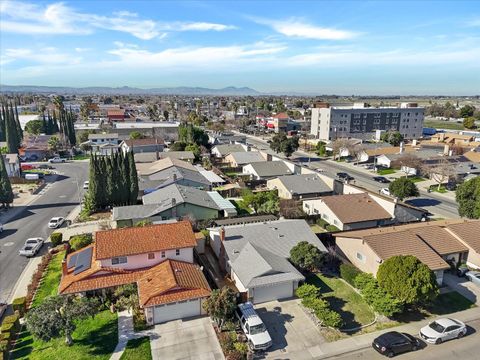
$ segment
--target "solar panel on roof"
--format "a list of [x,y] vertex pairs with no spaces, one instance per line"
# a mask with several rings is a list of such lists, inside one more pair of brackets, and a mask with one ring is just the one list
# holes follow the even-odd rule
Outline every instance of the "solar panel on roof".
[[93,249],[94,248],[90,247],[78,253],[74,271],[74,275],[76,275],[84,271],[89,269],[91,266],[91,259],[92,257]]
[[68,270],[69,269],[75,266],[77,260],[78,254],[79,253],[76,253],[71,256],[67,265]]

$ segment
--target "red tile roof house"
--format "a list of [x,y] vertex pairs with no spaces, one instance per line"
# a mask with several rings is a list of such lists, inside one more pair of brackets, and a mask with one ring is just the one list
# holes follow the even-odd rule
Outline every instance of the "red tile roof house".
[[59,288],[59,294],[86,293],[133,283],[137,284],[140,306],[144,310],[147,324],[155,324],[172,320],[205,314],[201,305],[210,294],[211,290],[200,267],[193,263],[193,249],[197,243],[189,221],[174,223],[108,230],[95,233],[95,241],[90,245],[68,255],[63,264],[63,273]]

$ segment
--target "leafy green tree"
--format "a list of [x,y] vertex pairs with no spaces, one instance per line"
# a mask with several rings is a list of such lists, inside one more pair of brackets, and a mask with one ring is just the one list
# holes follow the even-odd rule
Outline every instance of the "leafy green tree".
[[0,154],[0,203],[4,206],[9,206],[12,202],[13,204],[14,196],[9,177],[8,178],[7,172],[5,166],[4,159],[2,154]]
[[317,143],[316,150],[317,155],[321,156],[325,156],[326,154],[326,144],[324,142],[320,141]]
[[473,116],[475,111],[475,107],[472,105],[466,105],[462,107],[461,107],[459,112],[460,116],[464,118],[471,117]]
[[380,286],[389,294],[398,300],[403,304],[410,305],[426,304],[435,299],[439,292],[435,275],[428,267],[415,257],[410,255],[400,255],[389,258],[380,265],[377,274],[377,279]]
[[18,153],[18,149],[20,148],[22,137],[18,132],[18,129],[15,118],[13,108],[12,106],[7,104],[5,108],[5,128],[6,140],[9,153]]
[[415,183],[406,177],[401,177],[403,178],[398,178],[393,181],[389,186],[390,193],[399,199],[402,200],[408,197],[419,196],[419,191]]
[[0,108],[0,142],[5,142],[6,140],[6,119],[5,110],[3,104],[2,104]]
[[282,145],[287,139],[287,137],[285,133],[281,133],[274,135],[272,139],[270,144],[270,148],[277,153],[281,152],[282,150]]
[[209,298],[204,302],[203,306],[204,310],[208,313],[221,328],[226,321],[233,318],[236,305],[236,297],[234,292],[228,287],[225,286],[221,289],[217,289],[213,290]]
[[43,341],[47,341],[61,336],[65,336],[65,342],[69,345],[73,344],[72,334],[76,327],[78,321],[89,317],[93,317],[98,310],[99,304],[96,298],[77,297],[73,295],[48,297],[39,305],[33,308],[27,313],[26,320],[27,329],[35,337]]
[[196,144],[190,144],[185,147],[185,151],[192,151],[194,155],[196,160],[198,160],[199,159],[201,154],[201,150],[199,146]]
[[318,298],[321,294],[320,295],[320,290],[317,286],[310,284],[304,284],[300,286],[299,286],[295,292],[296,296],[303,299],[304,298]]
[[169,113],[166,109],[165,111],[164,109],[163,114],[165,121],[168,121],[169,119]]
[[42,120],[32,120],[28,122],[27,122],[25,126],[25,131],[30,134],[34,135],[38,135],[45,132],[44,129],[44,124]]
[[393,146],[399,146],[400,144],[404,139],[400,132],[396,131],[387,131],[381,135],[381,140],[390,144]]
[[132,139],[140,139],[144,138],[144,135],[138,131],[134,131],[132,132],[131,132],[129,136],[131,140]]
[[319,268],[321,266],[323,258],[323,253],[314,245],[306,241],[301,241],[290,250],[290,259],[292,263],[303,270],[307,270],[312,271]]
[[373,309],[375,311],[385,316],[390,317],[403,311],[403,306],[401,302],[390,295],[384,289],[379,286],[378,281],[374,278],[372,274],[364,273],[359,273],[355,279],[355,286],[360,290],[362,295],[365,300]]
[[130,177],[130,200],[128,204],[133,205],[137,203],[138,193],[139,193],[138,178],[133,152],[131,150],[128,154],[129,175]]
[[472,116],[468,116],[470,117],[465,117],[463,121],[463,126],[468,129],[474,129],[476,127],[475,122],[475,118]]
[[60,146],[60,141],[58,137],[56,136],[51,136],[47,143],[50,151],[57,152]]
[[293,136],[282,143],[281,150],[288,159],[299,147],[299,139],[297,136]]
[[475,177],[457,186],[456,192],[456,201],[458,204],[458,212],[461,217],[466,217],[472,219],[480,219],[480,177]]
[[187,143],[181,141],[177,141],[171,145],[170,148],[171,151],[184,151],[187,145]]

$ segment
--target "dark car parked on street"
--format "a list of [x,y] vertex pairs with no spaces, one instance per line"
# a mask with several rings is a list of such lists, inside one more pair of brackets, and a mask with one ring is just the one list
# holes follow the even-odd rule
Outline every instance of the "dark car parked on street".
[[382,176],[377,176],[373,177],[373,180],[377,182],[384,183],[391,183],[389,182],[391,181],[386,178]]
[[398,354],[411,351],[416,351],[420,346],[420,341],[416,338],[406,333],[402,333],[393,331],[382,334],[373,341],[372,346],[379,353],[388,357],[392,357]]
[[338,172],[336,175],[338,179],[345,181],[349,181],[354,180],[354,177],[353,177],[348,174],[344,172]]

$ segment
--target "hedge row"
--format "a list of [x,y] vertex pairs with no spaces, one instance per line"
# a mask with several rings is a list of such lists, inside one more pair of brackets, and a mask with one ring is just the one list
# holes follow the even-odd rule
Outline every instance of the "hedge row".
[[343,321],[340,314],[329,308],[329,303],[319,297],[320,292],[319,288],[313,285],[309,284],[305,284],[296,289],[296,295],[302,299],[302,305],[312,310],[317,318],[320,320],[322,325],[330,327],[339,328],[343,325]]
[[355,279],[358,275],[362,273],[361,271],[354,266],[349,264],[344,264],[340,265],[340,275],[342,279],[343,279],[352,286],[356,287],[355,283]]

